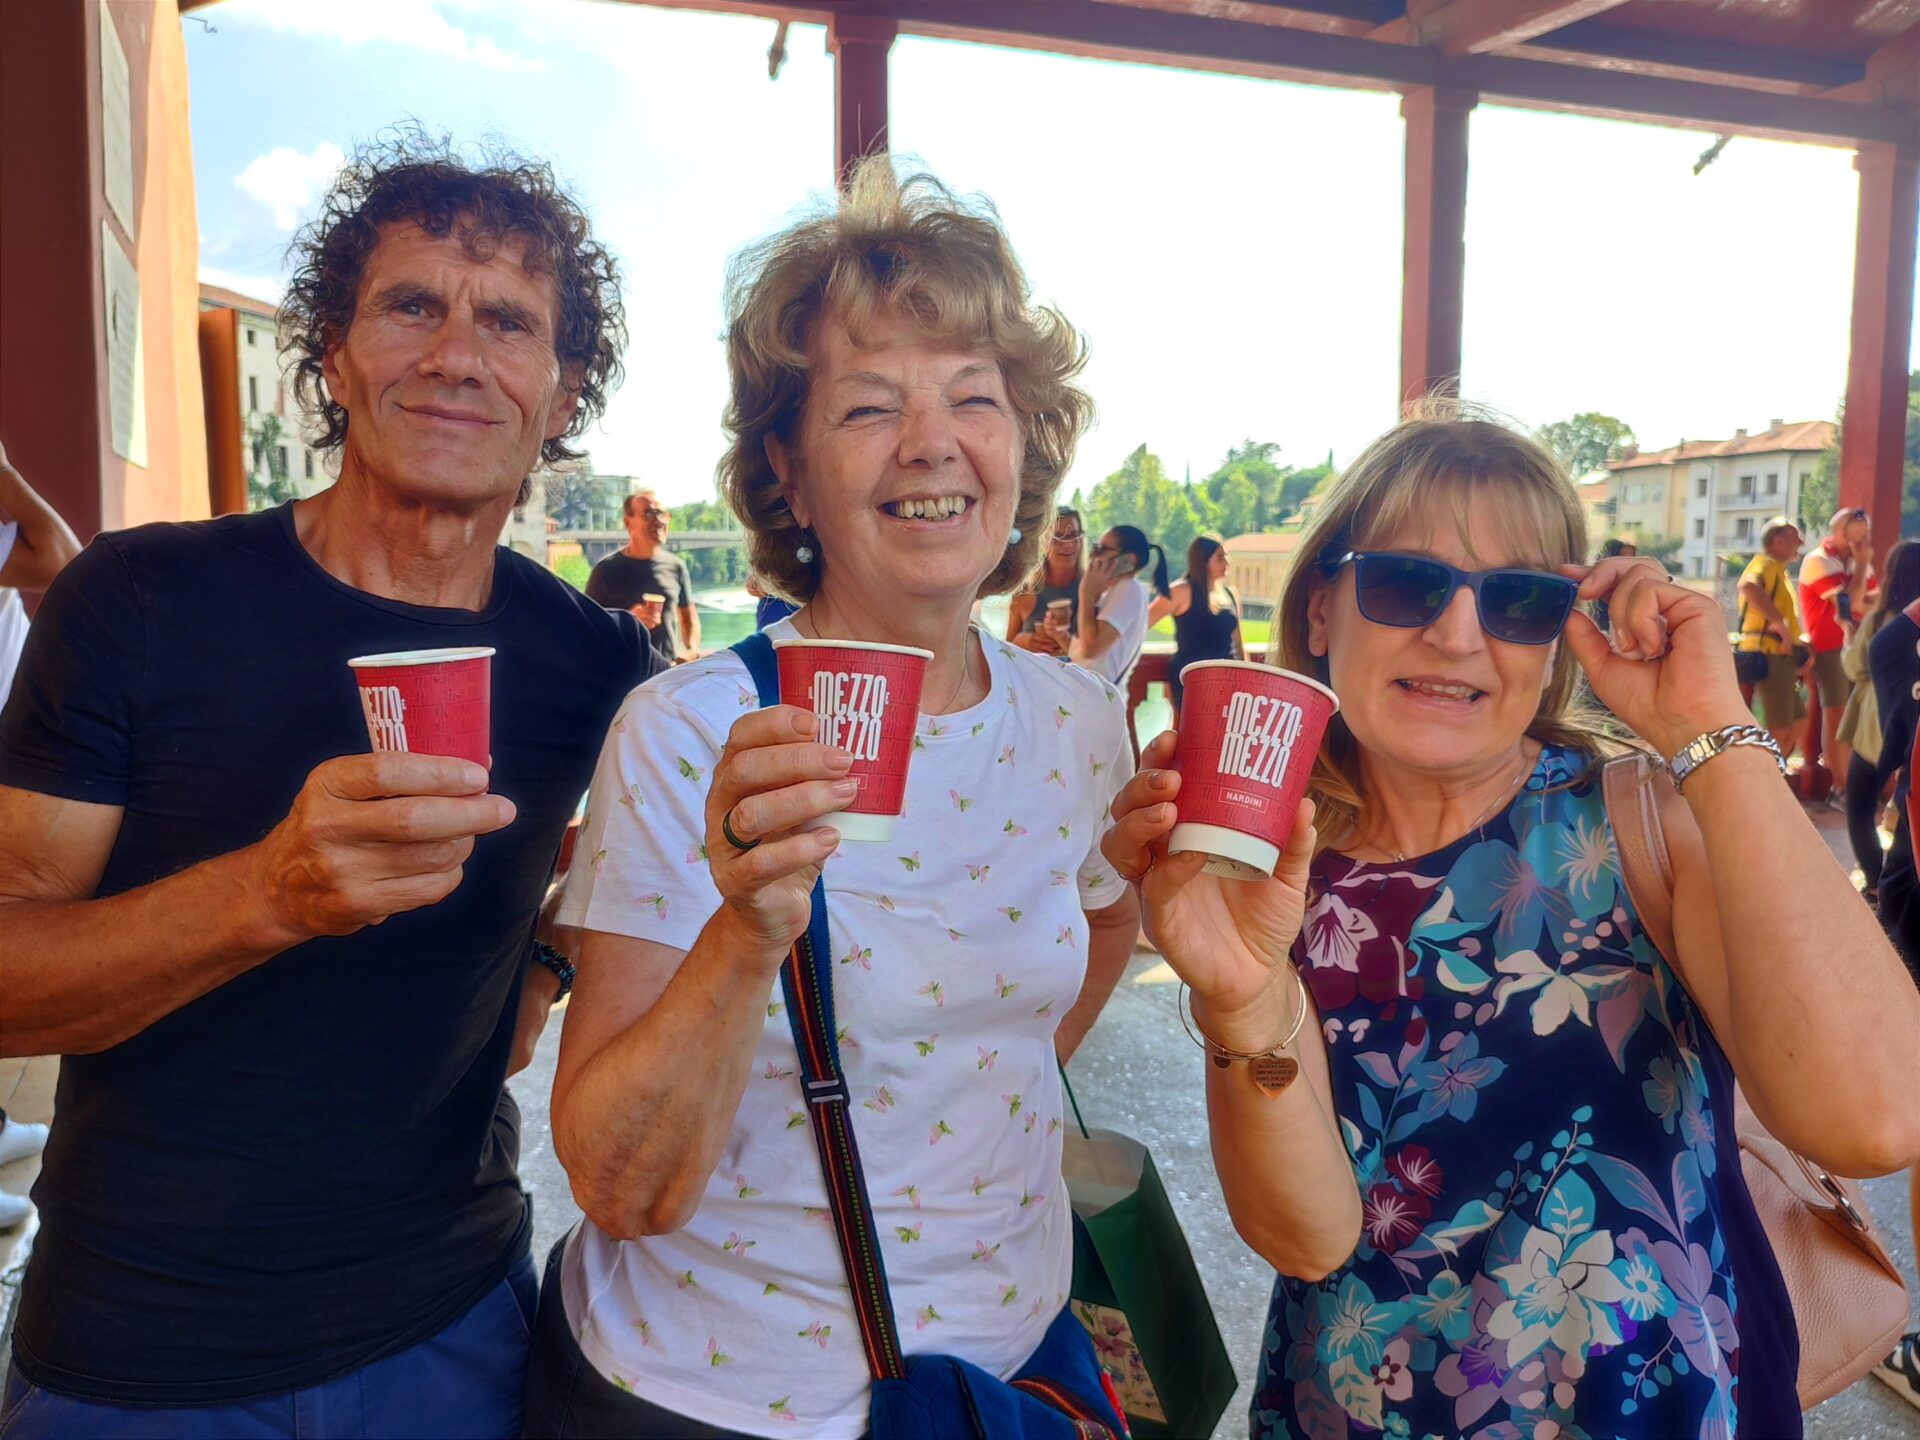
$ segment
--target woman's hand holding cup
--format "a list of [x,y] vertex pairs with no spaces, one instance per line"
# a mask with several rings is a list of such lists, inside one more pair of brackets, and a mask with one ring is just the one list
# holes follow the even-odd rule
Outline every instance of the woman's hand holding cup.
[[710,871],[726,910],[770,960],[782,958],[809,923],[812,887],[840,838],[836,828],[797,828],[845,808],[858,786],[848,775],[854,760],[847,751],[816,742],[814,714],[793,706],[775,706],[748,712],[736,722],[714,770],[706,804],[706,846]]
[[1312,801],[1301,800],[1293,828],[1271,880],[1227,880],[1203,872],[1211,857],[1199,852],[1169,854],[1168,840],[1176,822],[1181,775],[1167,767],[1175,754],[1176,733],[1168,730],[1152,742],[1142,755],[1142,768],[1113,802],[1114,824],[1102,842],[1103,853],[1123,876],[1137,883],[1144,903],[1146,934],[1193,993],[1194,1012],[1211,1038],[1232,1048],[1257,1049],[1274,1043],[1285,1028],[1274,1024],[1275,1003],[1283,1016],[1295,1002],[1275,983],[1286,978],[1289,952],[1304,922],[1309,867],[1315,844]]
[[1560,573],[1580,581],[1579,600],[1608,602],[1612,642],[1578,609],[1570,616],[1564,638],[1588,676],[1595,695],[1631,729],[1668,757],[1700,734],[1753,720],[1740,695],[1721,609],[1713,598],[1673,582],[1658,562],[1646,557],[1615,557],[1593,567],[1567,566]]

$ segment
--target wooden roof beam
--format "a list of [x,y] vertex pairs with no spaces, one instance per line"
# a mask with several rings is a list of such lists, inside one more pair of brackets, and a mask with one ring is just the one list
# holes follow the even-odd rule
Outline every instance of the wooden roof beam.
[[1478,54],[1523,44],[1618,6],[1624,0],[1408,0],[1406,15],[1373,31],[1371,38],[1395,43],[1419,45],[1450,55]]
[[1878,47],[1869,57],[1863,80],[1826,92],[1832,98],[1881,105],[1908,111],[1920,111],[1920,22]]
[[1395,89],[1427,85],[1480,93],[1486,101],[1734,134],[1852,146],[1864,141],[1913,142],[1920,129],[1911,116],[1884,106],[1816,96],[1783,95],[1723,84],[1568,65],[1515,55],[1489,54],[1445,56],[1427,48],[1264,25],[1215,20],[1093,0],[1050,0],[1042,6],[1013,0],[890,0],[884,9],[898,20],[902,34],[1002,45],[1107,60],[1165,65],[1358,88]]
[[1263,0],[1097,0],[1101,3],[1209,19],[1273,26],[1347,36],[1365,36],[1379,28],[1378,16],[1365,13],[1373,5],[1351,2],[1341,11],[1331,11],[1284,3],[1267,3]]

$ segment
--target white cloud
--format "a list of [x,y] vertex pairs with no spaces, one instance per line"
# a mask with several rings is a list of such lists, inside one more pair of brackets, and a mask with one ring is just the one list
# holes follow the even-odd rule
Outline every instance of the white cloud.
[[387,42],[445,55],[454,59],[498,69],[537,68],[539,62],[504,51],[491,38],[473,33],[450,20],[442,0],[326,0],[325,4],[291,3],[287,0],[228,0],[218,8],[218,18],[306,37],[329,39],[349,44]]
[[283,145],[254,158],[234,179],[235,187],[273,212],[275,224],[282,230],[292,230],[299,220],[301,211],[322,194],[346,161],[342,149],[331,141],[321,140],[308,155]]

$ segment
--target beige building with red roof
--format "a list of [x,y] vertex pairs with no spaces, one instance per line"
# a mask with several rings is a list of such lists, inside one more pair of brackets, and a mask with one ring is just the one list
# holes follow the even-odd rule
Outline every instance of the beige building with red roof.
[[[1758,535],[1773,515],[1798,516],[1803,482],[1817,468],[1821,454],[1833,444],[1835,426],[1829,421],[1785,422],[1775,418],[1765,430],[1753,434],[1743,428],[1726,440],[1687,441],[1657,452],[1627,451],[1606,467],[1613,483],[1613,533],[1635,532],[1647,539],[1679,536],[1684,543],[1676,563],[1683,575],[1698,577],[1715,573],[1714,555],[1751,555],[1758,547]],[[1809,523],[1822,525],[1827,517],[1808,517]]]
[[1295,530],[1243,534],[1227,538],[1225,542],[1229,565],[1227,582],[1241,596],[1243,603],[1276,604],[1301,538],[1301,531]]

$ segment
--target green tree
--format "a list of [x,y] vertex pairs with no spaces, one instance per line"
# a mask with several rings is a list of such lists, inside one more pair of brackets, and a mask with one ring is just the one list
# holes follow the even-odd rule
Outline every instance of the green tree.
[[1298,512],[1301,504],[1334,475],[1333,468],[1330,462],[1290,471],[1286,477],[1279,499],[1279,509],[1274,518],[1276,523]]
[[546,512],[564,530],[619,528],[621,514],[631,481],[629,477],[596,474],[583,468],[568,467],[549,473],[545,489]]
[[281,443],[285,433],[281,417],[274,413],[256,413],[250,415],[246,425],[251,461],[248,476],[249,506],[255,510],[269,508],[299,497],[290,473],[287,452]]
[[1261,499],[1258,487],[1243,467],[1237,467],[1227,474],[1214,496],[1218,509],[1218,524],[1221,535],[1231,536],[1252,532],[1260,528]]
[[[1217,511],[1217,528],[1228,536],[1271,528],[1285,514],[1284,490],[1290,471],[1278,465],[1279,443],[1249,439],[1231,448],[1216,470],[1204,482],[1204,492]],[[1250,508],[1245,506],[1246,487],[1251,487],[1254,501]],[[1230,506],[1227,499],[1230,488],[1235,498]]]
[[1641,535],[1635,543],[1638,555],[1657,559],[1671,571],[1676,569],[1676,560],[1685,543],[1684,536]]
[[1203,485],[1186,486],[1167,477],[1162,460],[1143,444],[1128,456],[1120,468],[1095,486],[1082,512],[1089,533],[1097,536],[1121,523],[1135,526],[1166,551],[1170,567],[1176,575],[1182,567],[1185,548],[1196,534],[1215,525],[1216,510]]
[[1553,422],[1540,428],[1539,438],[1563,460],[1572,475],[1577,478],[1603,467],[1612,447],[1637,443],[1631,427],[1614,417],[1596,412],[1582,412],[1566,420]]
[[[1841,436],[1845,421],[1843,406],[1837,414],[1833,441],[1820,456],[1815,471],[1802,482],[1798,513],[1805,533],[1814,537],[1822,533],[1839,506],[1839,477]],[[1920,534],[1920,370],[1910,372],[1900,528],[1902,537]]]

